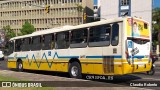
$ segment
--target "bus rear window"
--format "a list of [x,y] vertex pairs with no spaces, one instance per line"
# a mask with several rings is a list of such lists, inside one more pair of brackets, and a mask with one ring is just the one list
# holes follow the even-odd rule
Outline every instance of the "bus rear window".
[[151,40],[143,39],[128,39],[131,40],[135,43],[140,44],[145,44]]
[[144,29],[148,29],[148,24],[146,23],[144,23]]

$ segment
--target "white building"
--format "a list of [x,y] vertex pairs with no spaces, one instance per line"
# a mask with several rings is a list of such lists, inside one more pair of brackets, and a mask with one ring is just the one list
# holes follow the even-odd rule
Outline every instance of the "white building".
[[98,6],[100,10],[100,14],[101,18],[105,18],[106,19],[110,18],[114,18],[122,16],[125,14],[127,14],[129,16],[141,17],[143,19],[151,23],[152,21],[152,0],[98,0]]

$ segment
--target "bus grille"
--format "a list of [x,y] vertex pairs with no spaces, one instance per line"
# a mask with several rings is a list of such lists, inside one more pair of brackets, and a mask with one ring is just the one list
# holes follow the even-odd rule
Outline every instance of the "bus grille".
[[114,73],[114,58],[110,57],[111,58],[103,58],[103,67],[104,73]]

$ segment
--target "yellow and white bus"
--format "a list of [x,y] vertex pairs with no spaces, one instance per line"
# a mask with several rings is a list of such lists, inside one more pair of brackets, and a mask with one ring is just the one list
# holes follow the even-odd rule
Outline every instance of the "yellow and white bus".
[[81,78],[82,74],[108,75],[122,75],[130,73],[149,71],[152,65],[150,57],[151,45],[151,32],[149,23],[141,19],[130,17],[123,17],[125,18],[120,18],[104,20],[91,23],[84,24],[76,26],[67,26],[45,30],[35,32],[31,34],[22,36],[15,37],[10,39],[10,45],[9,51],[10,55],[8,57],[8,68],[17,68],[20,72],[24,69],[35,70],[58,71],[59,72],[68,72],[72,78]]

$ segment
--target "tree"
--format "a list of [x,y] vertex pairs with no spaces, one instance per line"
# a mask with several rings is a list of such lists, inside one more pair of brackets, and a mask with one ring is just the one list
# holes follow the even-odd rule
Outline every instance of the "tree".
[[35,30],[34,26],[27,21],[26,21],[24,25],[23,25],[21,30],[20,31],[19,35],[24,35],[33,33]]
[[[84,10],[83,6],[79,4],[76,4],[78,13],[78,17],[79,17],[83,14]],[[78,24],[81,24],[79,22],[79,18],[78,20]]]
[[10,25],[6,25],[8,26],[4,26],[3,29],[5,32],[5,38],[7,42],[10,38],[12,38],[16,36],[15,32],[11,29]]
[[158,41],[159,46],[160,44],[160,8],[155,8],[152,13],[152,21],[153,21],[152,25],[153,33],[152,32],[153,39],[152,39],[155,45]]
[[5,45],[2,49],[5,55],[7,51],[8,52],[9,45],[8,47],[9,44],[8,43],[11,37],[12,38],[16,36],[15,32],[11,29],[10,25],[6,25],[8,26],[4,26],[3,29],[5,32],[5,44],[3,45]]

